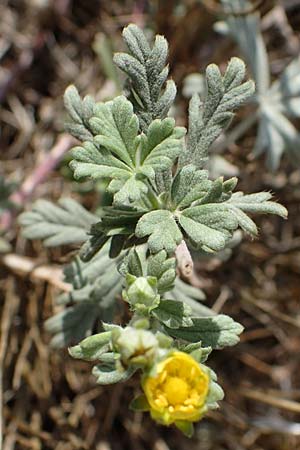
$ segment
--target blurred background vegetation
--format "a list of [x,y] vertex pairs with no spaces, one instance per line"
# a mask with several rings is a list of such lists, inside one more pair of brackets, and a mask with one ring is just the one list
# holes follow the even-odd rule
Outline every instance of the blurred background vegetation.
[[[121,91],[123,79],[112,63],[112,53],[123,48],[121,33],[123,27],[132,21],[145,29],[150,38],[157,33],[165,35],[170,44],[170,74],[177,84],[179,93],[172,113],[181,124],[186,124],[188,98],[194,90],[201,89],[201,77],[188,75],[202,72],[213,61],[223,68],[231,56],[243,56],[233,39],[216,32],[215,22],[229,19],[218,0],[138,0],[0,0],[0,216],[0,298],[1,320],[0,365],[2,449],[65,450],[151,449],[156,450],[298,450],[300,446],[300,281],[300,172],[296,154],[300,152],[295,139],[292,156],[284,152],[276,171],[265,168],[265,154],[255,158],[252,151],[257,135],[257,127],[254,123],[240,138],[216,149],[212,173],[226,170],[227,176],[240,175],[240,190],[251,192],[263,190],[273,191],[276,198],[289,209],[289,220],[284,222],[276,217],[259,217],[260,235],[254,243],[245,238],[224,255],[209,259],[199,258],[196,262],[197,274],[189,281],[205,293],[207,304],[216,311],[231,315],[246,327],[238,347],[213,354],[211,360],[226,394],[220,410],[212,413],[200,423],[192,440],[187,440],[176,429],[159,427],[145,415],[129,412],[127,406],[138,386],[134,379],[126,384],[108,387],[96,386],[87,363],[71,360],[66,351],[49,349],[50,338],[42,325],[56,310],[55,297],[64,288],[61,267],[71,259],[73,252],[68,248],[45,250],[39,242],[28,242],[22,237],[16,220],[19,211],[30,208],[32,201],[41,198],[56,200],[62,196],[73,196],[92,211],[97,205],[102,187],[85,182],[75,186],[69,169],[67,152],[73,141],[64,131],[65,114],[62,99],[65,88],[73,82],[82,94],[91,94],[98,100],[107,100]],[[261,14],[260,28],[268,53],[272,80],[276,79],[291,61],[299,62],[300,2],[296,0],[251,1],[247,10],[238,12],[233,18]],[[254,111],[248,106],[241,110],[233,125],[237,126]],[[292,117],[293,126],[299,130],[299,120]]]

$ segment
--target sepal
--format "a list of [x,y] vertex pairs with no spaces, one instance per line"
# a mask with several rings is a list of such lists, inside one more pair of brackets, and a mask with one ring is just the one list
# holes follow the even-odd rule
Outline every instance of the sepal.
[[187,353],[191,355],[194,359],[200,363],[204,363],[208,358],[212,351],[212,347],[202,347],[202,341],[194,343],[188,344],[180,344],[179,346],[179,350]]
[[147,399],[145,395],[144,396],[143,394],[138,396],[132,400],[129,406],[129,409],[136,411],[146,412],[150,410],[150,406]]
[[113,350],[120,355],[120,363],[123,368],[133,367],[136,368],[142,368],[151,366],[153,364],[157,357],[159,349],[159,343],[154,334],[148,330],[138,329],[129,326],[124,329],[116,329],[112,331],[112,339],[111,339]]
[[192,422],[184,421],[175,421],[175,425],[186,437],[190,438],[193,436],[194,432],[194,426]]

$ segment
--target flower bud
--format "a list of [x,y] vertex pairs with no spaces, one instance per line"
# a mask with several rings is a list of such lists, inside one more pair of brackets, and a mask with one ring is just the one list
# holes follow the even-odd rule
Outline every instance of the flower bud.
[[153,333],[150,331],[128,327],[123,330],[114,330],[112,333],[112,343],[114,348],[120,355],[120,359],[123,366],[126,367],[130,366],[141,367],[150,366],[153,362],[159,349],[159,344],[157,339]]
[[150,311],[158,306],[160,299],[157,289],[157,279],[154,277],[136,277],[130,274],[126,276],[127,288],[123,293],[123,297],[132,307],[132,309],[137,311],[141,313],[149,313]]
[[69,354],[74,358],[87,360],[92,361],[98,360],[100,356],[104,353],[109,350],[109,344],[111,337],[111,331],[106,331],[88,337],[83,340],[77,345],[69,348]]

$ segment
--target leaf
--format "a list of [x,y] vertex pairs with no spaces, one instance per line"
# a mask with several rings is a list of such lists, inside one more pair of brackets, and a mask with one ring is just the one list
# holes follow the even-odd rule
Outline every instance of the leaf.
[[139,175],[132,175],[123,185],[121,188],[117,188],[113,187],[112,182],[109,186],[109,190],[113,193],[115,193],[114,198],[114,204],[119,205],[130,204],[140,200],[142,196],[148,192],[148,187],[145,181],[145,177],[142,177],[143,180],[139,179]]
[[232,37],[238,44],[249,65],[257,85],[258,92],[264,94],[269,87],[270,83],[270,73],[268,57],[266,49],[261,32],[260,20],[258,14],[254,13],[240,14],[242,10],[246,11],[249,10],[249,3],[245,0],[241,0],[228,2],[227,0],[221,0],[224,6],[227,16],[228,30]]
[[192,319],[190,318],[191,312],[191,308],[182,302],[178,301],[170,300],[160,300],[158,307],[153,310],[152,313],[160,322],[170,328],[178,328],[182,326],[189,326],[193,325]]
[[109,241],[110,247],[110,257],[117,257],[123,249],[134,244],[129,241],[134,238],[134,231],[139,218],[142,216],[145,211],[137,209],[128,205],[125,205],[119,208],[113,207],[103,207],[100,211],[101,220],[99,221],[91,227],[89,240],[84,244],[80,250],[80,256],[82,260],[86,262],[90,260],[96,253],[100,251],[107,241]]
[[[99,303],[103,301],[108,296],[114,302],[115,289],[117,289],[117,293],[121,291],[121,279],[116,266],[121,258],[110,259],[108,254],[109,246],[107,244],[102,248],[102,252],[97,254],[88,262],[84,262],[77,257],[74,261],[65,267],[64,271],[65,275],[65,281],[71,283],[76,291],[80,291],[84,289],[89,296],[88,298]],[[73,297],[74,291],[67,296],[64,296],[64,303],[77,300]],[[91,291],[88,294],[86,287],[88,286],[92,287]],[[105,303],[109,302],[108,298]],[[82,301],[80,297],[78,301]],[[61,299],[59,303],[63,303]]]
[[147,276],[156,278],[158,293],[161,294],[174,288],[174,284],[176,277],[176,259],[168,256],[165,250],[163,250],[155,254],[146,255],[146,250],[145,246],[138,246],[130,250],[128,255],[123,259],[118,271],[124,276],[128,273],[137,277]]
[[176,277],[176,259],[173,257],[168,257],[168,256],[165,250],[163,250],[155,254],[150,255],[147,260],[147,275],[157,278],[158,282],[157,286],[159,294],[169,291],[174,288],[174,284]]
[[[300,116],[300,89],[299,76],[300,64],[299,57],[295,58],[285,69],[279,78],[271,84],[270,67],[266,46],[264,42],[261,30],[261,22],[258,14],[254,13],[240,14],[235,12],[249,9],[249,4],[244,0],[228,4],[227,0],[222,0],[227,16],[227,29],[240,48],[249,65],[255,80],[258,94],[255,99],[258,111],[256,115],[258,119],[258,130],[253,152],[257,156],[266,151],[266,166],[273,171],[278,168],[282,156],[285,151],[293,163],[299,165],[300,159],[299,147],[300,143],[300,134],[289,119]],[[245,131],[250,127],[245,126]]]
[[175,300],[182,301],[189,306],[190,306],[193,312],[193,316],[197,315],[204,316],[210,316],[215,314],[211,309],[206,306],[200,303],[205,300],[205,293],[200,289],[190,285],[185,282],[178,277],[176,277],[174,287],[171,291],[167,293],[167,297]]
[[171,188],[171,194],[172,204],[174,208],[181,209],[191,205],[195,201],[205,197],[208,191],[211,187],[212,183],[208,178],[208,172],[205,170],[199,170],[194,164],[189,164],[178,170],[173,180]]
[[67,346],[72,345],[80,341],[84,338],[91,334],[95,321],[99,318],[100,310],[97,304],[86,301],[73,306],[68,307],[61,312],[48,319],[45,323],[45,328],[47,332],[53,335],[53,336],[50,342],[51,347],[56,348],[63,348]]
[[130,102],[123,96],[119,96],[112,101],[104,103],[98,103],[95,108],[93,117],[89,121],[95,137],[92,142],[86,142],[81,146],[75,147],[72,151],[73,159],[70,164],[75,178],[90,177],[94,179],[104,178],[110,180],[108,191],[114,194],[114,205],[130,204],[139,201],[148,191],[149,185],[146,179],[150,179],[153,184],[155,180],[155,174],[157,170],[170,170],[182,148],[182,138],[185,133],[185,129],[181,127],[175,127],[174,119],[155,120],[151,124],[146,135],[138,136],[138,118],[133,112],[133,108]]
[[[258,133],[254,148],[254,154],[258,156],[265,151],[267,155],[266,162],[268,168],[273,171],[277,169],[280,163],[281,158],[284,152],[287,152],[293,163],[299,164],[300,160],[300,153],[298,150],[300,143],[300,134],[286,115],[282,112],[284,99],[282,102],[277,101],[274,104],[273,97],[277,98],[281,95],[270,91],[268,104],[268,96],[264,97],[263,106],[260,115],[260,120],[258,126]],[[299,96],[299,104],[300,102],[300,94]]]
[[100,321],[111,321],[112,319],[116,304],[116,297],[121,294],[122,288],[122,279],[117,269],[119,259],[110,259],[108,253],[110,245],[106,244],[100,253],[96,254],[89,262],[82,262],[78,257],[64,268],[65,277],[65,281],[73,285],[73,290],[69,293],[60,295],[57,299],[57,303],[64,306],[64,310],[46,321],[45,326],[48,332],[53,335],[51,346],[60,348],[77,343],[87,336],[91,334],[94,329],[96,323],[100,324]]
[[147,193],[147,187],[143,181],[144,176],[142,174],[138,175],[135,170],[136,155],[139,143],[138,132],[138,120],[135,114],[133,114],[133,108],[130,102],[123,96],[119,96],[112,101],[104,103],[98,103],[94,110],[94,114],[89,121],[92,130],[95,137],[93,143],[87,142],[81,147],[76,147],[72,152],[73,159],[69,165],[74,171],[74,175],[77,179],[88,176],[95,179],[102,178],[108,178],[112,180],[108,188],[109,191],[116,194],[114,199],[117,204],[129,203],[139,199],[142,193]]
[[226,201],[229,206],[233,205],[235,208],[239,208],[241,211],[249,213],[261,213],[274,214],[278,215],[283,218],[287,218],[288,213],[286,208],[280,204],[273,201],[270,201],[272,197],[272,194],[268,192],[263,192],[245,195],[240,192],[236,192],[238,193],[233,194],[230,200]]
[[222,204],[214,203],[189,208],[183,211],[179,218],[179,222],[182,227],[189,238],[197,247],[203,248],[207,251],[218,251],[224,248],[227,242],[238,225],[237,219],[232,215],[227,207]]
[[199,96],[195,93],[190,102],[189,113],[189,126],[187,150],[183,155],[180,162],[181,167],[187,164],[193,163],[198,167],[202,168],[207,160],[209,148],[216,139],[229,125],[234,115],[232,111],[236,109],[254,94],[254,83],[251,81],[247,81],[241,84],[245,74],[245,65],[239,58],[232,58],[229,63],[223,78],[218,67],[214,64],[209,65],[206,70],[206,77],[207,91],[205,99],[203,103],[201,103]]
[[103,103],[97,103],[94,116],[90,119],[90,123],[94,132],[97,137],[96,142],[114,154],[117,158],[125,163],[128,167],[133,167],[138,143],[137,137],[138,135],[138,121],[137,117],[133,112],[132,104],[123,96],[119,96],[109,102]]
[[86,96],[82,101],[75,86],[71,85],[66,90],[64,96],[64,103],[65,107],[69,114],[73,122],[65,124],[65,129],[70,132],[73,136],[83,141],[87,140],[91,140],[93,136],[90,128],[89,121],[90,117],[92,117],[94,111],[95,103],[93,99],[89,96]]
[[128,179],[130,176],[130,168],[124,163],[113,156],[107,151],[91,142],[86,142],[81,146],[74,147],[71,152],[72,158],[73,158],[70,164],[71,169],[73,170],[75,179],[79,179],[83,177],[90,177],[94,179],[105,178],[115,178]]
[[93,375],[97,378],[97,383],[102,385],[106,385],[113,384],[120,382],[123,382],[127,380],[134,374],[135,370],[135,369],[131,368],[127,368],[129,369],[123,371],[119,370],[116,370],[110,367],[106,367],[101,365],[98,365],[93,367],[92,371]]
[[102,207],[100,215],[101,217],[101,221],[94,225],[95,230],[98,226],[100,231],[106,230],[112,231],[109,235],[117,234],[113,232],[114,228],[118,231],[122,230],[125,234],[129,234],[133,232],[139,219],[147,212],[147,209],[138,208],[133,206],[127,205],[120,205],[119,207],[113,206]]
[[227,346],[233,346],[239,342],[239,336],[243,330],[243,327],[228,316],[224,315],[218,315],[213,317],[197,318],[192,318],[193,326],[187,327],[181,327],[177,329],[173,329],[165,326],[166,330],[170,336],[190,342],[196,342],[200,341],[204,347],[211,347],[214,349],[220,349]]
[[0,214],[2,214],[5,210],[10,209],[14,207],[13,203],[10,199],[11,194],[15,191],[17,187],[16,183],[11,182],[7,180],[0,173]]
[[122,53],[115,54],[114,61],[119,68],[128,75],[129,98],[134,106],[134,111],[138,115],[141,129],[145,132],[152,121],[158,118],[161,119],[165,118],[174,100],[176,93],[176,88],[175,83],[171,80],[166,82],[168,75],[168,67],[166,64],[168,53],[168,45],[166,39],[161,36],[156,36],[155,43],[151,49],[141,29],[133,24],[131,24],[123,30],[123,37],[129,49],[130,54]]
[[182,239],[182,235],[173,217],[172,213],[166,210],[158,210],[147,213],[138,221],[135,232],[137,237],[141,238],[149,236],[148,243],[150,252],[155,253],[165,249],[167,253],[173,253]]
[[95,232],[95,227],[92,227],[89,233],[90,237],[89,238],[81,247],[79,253],[80,258],[83,262],[87,262],[91,260],[103,247],[109,240],[109,237],[107,236],[102,232]]
[[207,177],[207,171],[197,169],[195,165],[189,164],[178,170],[171,187],[171,207],[176,210],[174,214],[192,246],[207,252],[223,250],[233,236],[233,232],[239,227],[252,236],[257,236],[257,228],[254,222],[245,214],[259,212],[276,214],[286,218],[287,212],[283,205],[270,201],[273,195],[265,192],[247,195],[232,192],[236,185],[237,179],[233,178],[224,182],[222,177],[211,182]]
[[142,247],[135,247],[130,249],[126,256],[122,260],[118,268],[120,274],[124,277],[128,274],[133,275],[136,277],[142,277],[145,275],[144,272],[143,267],[145,263],[145,256],[142,252]]
[[272,92],[279,91],[281,95],[281,103],[284,107],[284,112],[290,117],[300,117],[300,85],[299,80],[300,64],[300,60],[298,55],[287,66],[281,75],[279,79],[272,84],[271,90]]
[[[155,170],[159,169],[164,170],[170,169],[182,150],[182,143],[181,138],[185,135],[186,131],[184,127],[175,127],[175,122],[173,118],[167,118],[163,120],[156,119],[149,126],[146,136],[142,134],[141,151],[141,162],[144,167],[151,167]],[[153,178],[155,173],[153,171]]]
[[88,237],[87,234],[92,224],[98,221],[99,217],[89,212],[73,199],[60,199],[57,206],[46,200],[39,200],[34,203],[31,211],[21,214],[19,218],[19,222],[23,228],[22,231],[23,236],[28,239],[42,239],[45,246],[49,247],[72,244],[86,241]]
[[191,354],[191,356],[195,359],[200,363],[201,363],[205,362],[208,358],[212,351],[212,347],[202,347],[202,343],[200,342],[198,343],[189,344],[184,347],[184,351]]

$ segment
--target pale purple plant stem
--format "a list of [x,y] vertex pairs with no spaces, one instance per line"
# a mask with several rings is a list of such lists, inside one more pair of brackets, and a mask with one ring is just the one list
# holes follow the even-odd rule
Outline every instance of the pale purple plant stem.
[[74,138],[66,134],[62,134],[59,138],[57,142],[44,159],[23,182],[19,190],[12,194],[9,199],[15,206],[13,209],[5,211],[0,218],[0,229],[7,230],[11,227],[15,215],[18,209],[23,208],[26,203],[33,195],[37,187],[45,181],[50,174],[60,162],[65,154],[76,141]]

